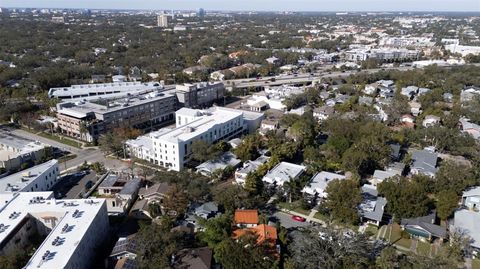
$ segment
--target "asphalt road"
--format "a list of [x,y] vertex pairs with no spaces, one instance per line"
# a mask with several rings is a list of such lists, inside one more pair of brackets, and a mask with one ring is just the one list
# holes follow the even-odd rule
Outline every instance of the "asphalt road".
[[56,198],[60,198],[73,199],[80,198],[80,194],[86,192],[85,186],[88,181],[92,181],[92,187],[98,179],[96,173],[91,170],[88,174],[84,175],[79,175],[76,173],[72,174],[68,174],[60,178],[60,181],[53,187],[52,191],[54,191]]
[[[236,88],[241,88],[256,87],[272,85],[293,84],[298,84],[302,83],[311,82],[322,78],[345,77],[349,76],[353,74],[362,73],[366,73],[371,74],[383,70],[396,70],[403,71],[412,70],[416,68],[409,66],[407,67],[390,67],[373,69],[369,69],[360,71],[354,70],[342,72],[317,72],[313,73],[313,75],[309,73],[293,75],[283,75],[275,76],[263,77],[259,79],[253,78],[245,79],[225,80],[226,87],[234,84]],[[270,80],[275,79],[275,82]]]
[[312,225],[307,222],[300,222],[292,219],[292,215],[279,211],[278,211],[272,215],[276,218],[277,218],[280,223],[281,226],[288,229],[289,228],[295,228],[302,227],[306,227]]
[[115,159],[109,159],[104,156],[103,152],[97,148],[93,148],[81,149],[69,146],[61,143],[57,141],[48,139],[29,132],[24,131],[20,129],[11,129],[10,131],[14,134],[18,136],[33,140],[39,141],[57,148],[61,150],[69,152],[76,155],[75,158],[59,164],[59,168],[61,172],[82,165],[85,161],[89,163],[100,162],[104,164],[106,168],[114,170],[122,170],[127,168],[129,166],[127,164]]

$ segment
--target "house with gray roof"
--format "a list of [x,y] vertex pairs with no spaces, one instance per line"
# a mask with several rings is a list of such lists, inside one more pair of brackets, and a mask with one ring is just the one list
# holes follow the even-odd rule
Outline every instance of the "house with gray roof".
[[323,198],[327,196],[327,194],[325,191],[329,183],[333,181],[335,179],[342,180],[346,178],[344,175],[323,171],[316,174],[307,185],[303,188],[302,193],[303,193],[310,196],[318,196],[319,198]]
[[472,188],[464,192],[462,196],[462,204],[470,210],[478,212],[480,211],[480,185],[476,187]]
[[206,219],[213,217],[214,217],[219,213],[219,209],[217,203],[213,202],[206,202],[208,203],[204,203],[198,206],[194,209],[194,214],[199,217]]
[[107,203],[107,210],[109,215],[122,215],[128,212],[128,211],[135,201],[137,197],[140,186],[140,180],[136,178],[129,179],[127,175],[121,174],[112,174],[107,175],[98,188],[98,198],[105,198]]
[[244,185],[248,173],[256,171],[260,166],[266,163],[269,159],[269,157],[262,155],[253,161],[246,161],[243,165],[243,167],[238,168],[235,172],[235,182],[240,185]]
[[468,133],[469,134],[474,138],[478,140],[480,139],[480,125],[473,123],[471,123],[469,119],[465,118],[462,118],[459,120],[461,129],[464,133]]
[[412,237],[417,238],[423,241],[427,241],[429,242],[435,239],[439,239],[442,240],[446,238],[447,234],[446,228],[442,226],[436,224],[436,213],[432,212],[431,214],[425,216],[414,218],[406,219],[402,219],[401,224],[402,229],[409,233]]
[[236,157],[232,152],[227,152],[223,154],[223,155],[216,159],[207,161],[201,164],[196,167],[196,171],[205,176],[212,176],[215,171],[219,170],[223,170],[228,167],[236,168],[241,164],[241,160]]
[[462,199],[462,207],[454,213],[454,219],[450,221],[450,231],[454,231],[466,236],[470,238],[470,245],[473,250],[473,254],[478,257],[480,254],[480,192],[480,186],[478,186],[465,191],[463,192]]
[[434,177],[437,171],[437,165],[438,155],[434,152],[429,150],[423,149],[425,150],[413,150],[412,156],[411,173],[414,175],[419,174],[423,174],[432,177]]
[[362,222],[371,224],[379,226],[382,221],[387,201],[384,197],[379,197],[378,192],[375,186],[366,184],[361,187],[362,195],[362,201],[358,207],[358,211]]

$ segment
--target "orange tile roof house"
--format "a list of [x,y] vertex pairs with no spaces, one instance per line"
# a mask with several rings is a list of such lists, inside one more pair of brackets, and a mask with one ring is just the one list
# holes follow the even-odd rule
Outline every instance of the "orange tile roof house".
[[234,218],[234,222],[237,227],[253,227],[258,225],[259,219],[258,214],[258,210],[238,210],[238,208],[235,212]]
[[238,229],[233,231],[233,238],[236,239],[240,237],[249,233],[250,233],[254,234],[258,236],[257,241],[258,244],[262,244],[266,241],[270,244],[275,245],[277,238],[277,232],[276,228],[268,225],[262,224],[257,226],[249,228],[243,229]]

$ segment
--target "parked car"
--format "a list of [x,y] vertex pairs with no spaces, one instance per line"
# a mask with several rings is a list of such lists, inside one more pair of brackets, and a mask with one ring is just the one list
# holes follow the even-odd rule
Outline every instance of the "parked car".
[[87,181],[85,185],[85,189],[87,189],[87,190],[91,188],[93,185],[93,181],[89,180],[90,181]]
[[305,222],[306,220],[305,218],[295,215],[291,217],[293,218],[292,219],[299,222]]

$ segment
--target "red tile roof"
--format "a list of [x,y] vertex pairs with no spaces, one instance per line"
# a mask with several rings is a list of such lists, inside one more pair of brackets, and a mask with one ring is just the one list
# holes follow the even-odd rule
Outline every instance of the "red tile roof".
[[258,214],[258,210],[236,210],[235,213],[234,220],[235,224],[258,224],[259,220]]

